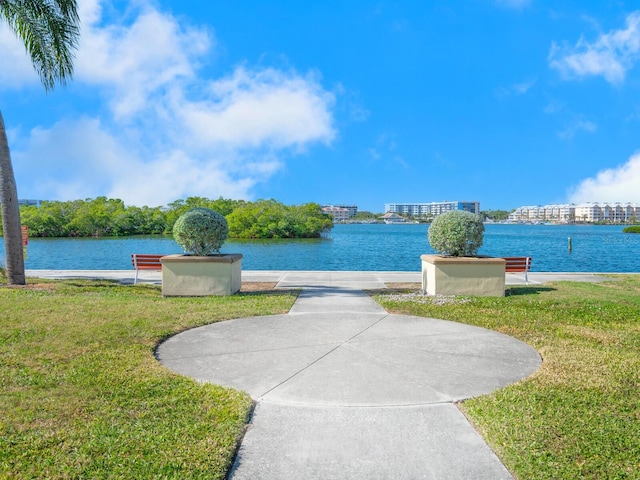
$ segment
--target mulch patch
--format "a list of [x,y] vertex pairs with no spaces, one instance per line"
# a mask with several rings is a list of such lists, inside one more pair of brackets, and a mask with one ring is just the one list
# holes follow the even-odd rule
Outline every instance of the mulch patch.
[[242,282],[241,287],[241,292],[251,292],[266,291],[270,291],[275,290],[277,283],[275,282]]

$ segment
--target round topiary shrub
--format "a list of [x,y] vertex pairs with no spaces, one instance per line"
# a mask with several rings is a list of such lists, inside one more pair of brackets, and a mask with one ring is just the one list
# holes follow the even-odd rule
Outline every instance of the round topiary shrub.
[[478,250],[483,244],[484,225],[480,217],[470,212],[457,210],[453,210],[437,216],[431,224],[428,230],[428,238],[431,245],[438,253],[453,256],[476,256]]
[[173,234],[176,241],[185,251],[191,254],[201,256],[210,255],[218,252],[228,236],[228,226],[225,217],[217,212],[206,208],[195,208],[188,211],[178,218],[173,227]]

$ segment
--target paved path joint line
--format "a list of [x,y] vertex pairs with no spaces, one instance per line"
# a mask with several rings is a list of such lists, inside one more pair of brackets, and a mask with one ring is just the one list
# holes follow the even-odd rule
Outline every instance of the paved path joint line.
[[158,349],[158,360],[173,370],[200,380],[247,390],[257,402],[249,428],[243,440],[230,476],[234,480],[254,479],[409,478],[450,479],[512,479],[508,471],[456,407],[454,401],[488,393],[532,374],[541,364],[540,356],[530,346],[497,332],[448,321],[388,313],[367,294],[356,287],[314,284],[304,287],[289,314],[231,320],[184,332],[165,341]]

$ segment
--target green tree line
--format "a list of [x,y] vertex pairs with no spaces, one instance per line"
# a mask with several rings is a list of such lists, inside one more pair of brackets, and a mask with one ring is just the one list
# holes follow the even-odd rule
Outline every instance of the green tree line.
[[509,211],[503,210],[484,210],[479,213],[485,220],[502,221],[507,220],[509,215],[513,210]]
[[148,207],[126,206],[122,200],[99,197],[93,199],[66,201],[44,201],[39,206],[25,205],[20,207],[21,223],[29,227],[29,237],[80,237],[103,236],[124,236],[148,234],[170,234],[176,220],[185,212],[196,207],[205,207],[217,211],[226,217],[229,225],[229,238],[317,238],[329,232],[333,226],[331,216],[323,213],[320,205],[313,203],[300,205],[288,206],[274,200],[259,200],[254,202],[226,199],[221,197],[215,200],[201,197],[190,197],[185,200],[177,200],[164,207]]

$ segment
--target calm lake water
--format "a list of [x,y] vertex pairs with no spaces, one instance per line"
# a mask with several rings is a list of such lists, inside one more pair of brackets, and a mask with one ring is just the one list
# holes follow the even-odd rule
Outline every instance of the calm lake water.
[[[375,271],[417,271],[421,269],[420,254],[433,253],[427,239],[428,225],[336,225],[328,238],[307,240],[276,240],[228,241],[223,245],[223,253],[243,253],[243,270],[350,270]],[[488,224],[486,228],[481,254],[493,256],[533,256],[532,270],[554,272],[640,272],[640,235],[622,234],[623,226],[598,226],[516,225]],[[26,269],[93,269],[118,270],[131,268],[130,253],[182,253],[172,237],[158,236],[134,237],[86,239],[30,239],[27,249]],[[0,259],[4,259],[4,244],[0,241]],[[568,237],[572,239],[572,252],[568,250]]]

